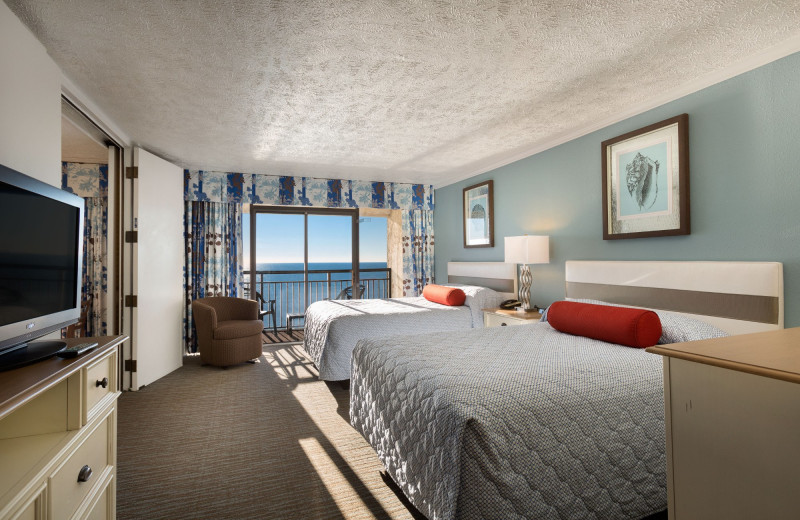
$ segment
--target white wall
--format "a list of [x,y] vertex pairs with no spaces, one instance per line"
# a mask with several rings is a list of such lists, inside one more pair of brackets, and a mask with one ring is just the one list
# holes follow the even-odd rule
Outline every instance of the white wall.
[[[4,3],[0,0],[0,164],[4,165],[57,187],[61,188],[61,71],[48,55],[44,47]],[[57,331],[45,337],[50,338],[61,337]]]
[[[60,188],[61,181],[61,97],[63,93],[125,148],[125,164],[130,164],[131,154],[127,137],[115,123],[107,118],[102,110],[65,76],[47,53],[46,49],[4,3],[0,0],[0,163],[11,168]],[[139,215],[140,228],[146,241],[140,281],[151,289],[140,295],[139,303],[143,325],[139,344],[146,346],[138,360],[142,373],[138,385],[147,384],[180,366],[182,359],[182,344],[183,188],[183,170],[145,153],[150,160],[169,170],[163,180],[158,179],[160,190],[147,185],[148,178],[142,183],[148,196],[142,199]],[[110,272],[109,284],[114,284]]]
[[0,2],[0,163],[30,176],[59,187],[61,183],[61,71],[48,55],[44,47],[3,2]]

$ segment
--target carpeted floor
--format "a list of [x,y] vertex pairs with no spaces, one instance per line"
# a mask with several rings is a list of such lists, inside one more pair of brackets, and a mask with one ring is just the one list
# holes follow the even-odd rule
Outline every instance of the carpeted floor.
[[198,357],[187,357],[183,367],[138,392],[124,393],[119,400],[117,512],[119,520],[134,519],[409,519],[424,518],[412,509],[382,474],[383,468],[374,452],[348,422],[348,391],[339,385],[318,381],[315,369],[298,345],[266,345],[259,362],[222,369],[200,365]]

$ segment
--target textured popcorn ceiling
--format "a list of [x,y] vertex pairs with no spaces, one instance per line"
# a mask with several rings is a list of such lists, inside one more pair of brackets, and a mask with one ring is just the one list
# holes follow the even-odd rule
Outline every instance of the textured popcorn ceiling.
[[529,154],[603,124],[706,77],[724,72],[769,49],[800,50],[800,5],[799,1],[690,0],[480,1],[411,0],[317,1],[219,0],[215,1],[121,0],[5,0],[12,10],[28,25],[69,78],[84,91],[139,145],[184,167],[213,170],[448,184]]

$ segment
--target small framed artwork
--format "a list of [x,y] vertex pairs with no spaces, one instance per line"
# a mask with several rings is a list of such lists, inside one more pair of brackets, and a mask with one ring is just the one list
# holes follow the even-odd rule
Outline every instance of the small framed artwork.
[[689,191],[688,114],[683,114],[606,141],[602,142],[603,204],[603,240],[665,236],[690,234]]
[[493,224],[493,181],[489,180],[463,189],[464,248],[494,247]]

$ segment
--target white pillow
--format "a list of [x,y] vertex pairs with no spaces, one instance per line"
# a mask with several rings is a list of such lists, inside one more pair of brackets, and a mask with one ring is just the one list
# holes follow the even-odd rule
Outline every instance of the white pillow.
[[473,328],[483,328],[483,314],[482,309],[489,308],[498,307],[502,299],[499,293],[487,287],[450,283],[440,285],[450,287],[454,287],[462,289],[466,295],[465,306],[469,307],[472,315]]

